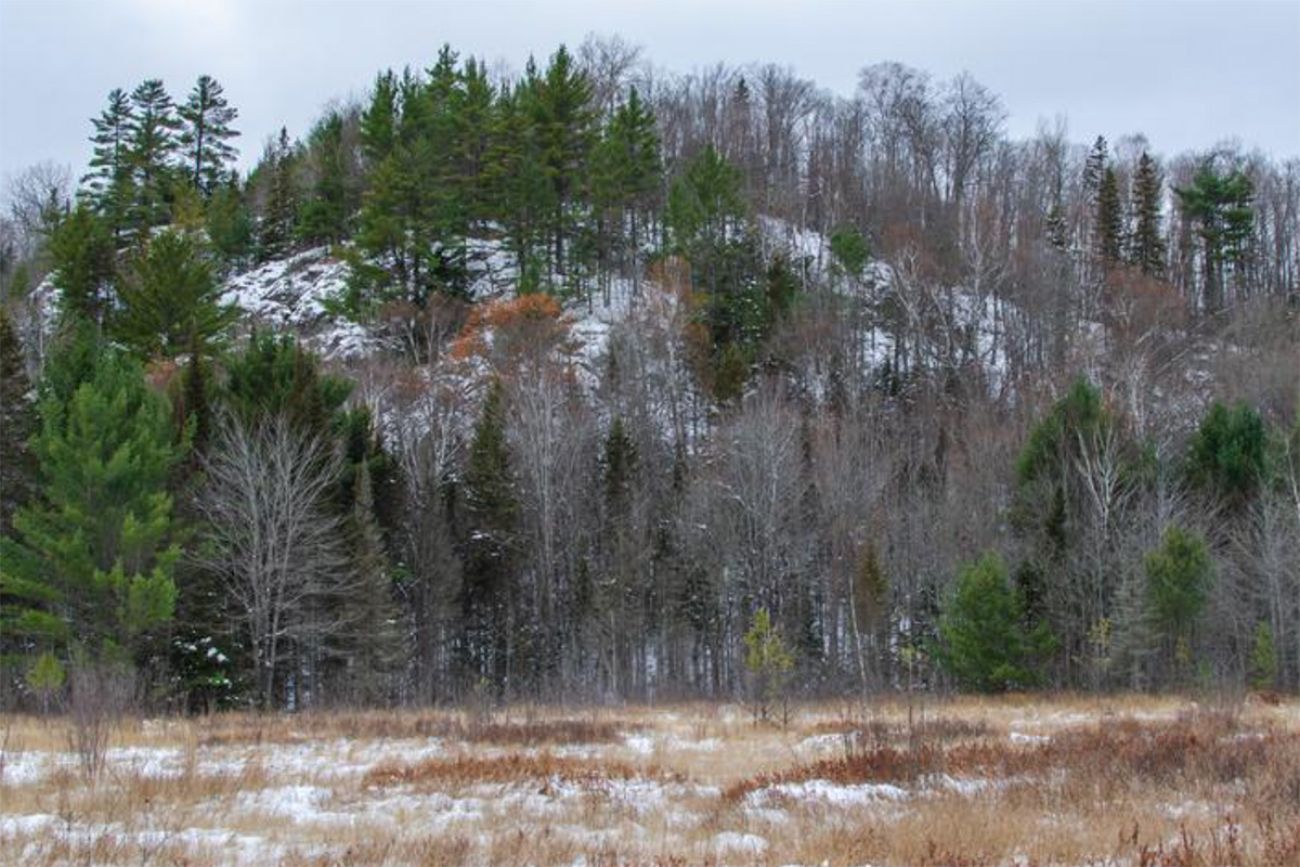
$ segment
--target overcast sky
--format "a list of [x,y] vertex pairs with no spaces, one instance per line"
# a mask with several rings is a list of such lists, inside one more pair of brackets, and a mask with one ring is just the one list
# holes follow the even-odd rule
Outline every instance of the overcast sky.
[[684,72],[717,62],[778,62],[840,94],[851,94],[862,66],[891,59],[946,77],[965,69],[1003,98],[1013,136],[1032,136],[1040,120],[1065,115],[1075,141],[1144,132],[1159,153],[1205,149],[1230,136],[1279,156],[1300,156],[1300,0],[803,0],[555,0],[545,3],[430,0],[115,0],[0,0],[0,176],[46,159],[71,165],[79,175],[89,157],[89,119],[103,108],[108,90],[160,76],[179,102],[201,73],[215,76],[238,109],[244,167],[282,124],[300,136],[329,100],[364,95],[379,68],[429,65],[444,41],[460,52],[520,68],[530,52],[544,59],[561,41],[576,46],[588,32],[618,33],[642,47],[656,67]]

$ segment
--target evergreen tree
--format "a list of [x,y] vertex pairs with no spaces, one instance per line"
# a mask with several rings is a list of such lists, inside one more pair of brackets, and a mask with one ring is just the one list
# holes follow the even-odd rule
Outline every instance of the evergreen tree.
[[1256,492],[1265,479],[1268,447],[1267,435],[1263,421],[1258,413],[1244,402],[1229,408],[1215,401],[1191,440],[1187,464],[1187,474],[1193,484],[1210,495],[1213,501],[1223,503],[1231,507],[1240,507]]
[[264,160],[261,169],[268,173],[266,201],[259,227],[259,260],[264,261],[285,255],[291,248],[295,237],[298,218],[299,201],[296,180],[296,155],[287,132],[287,128],[282,127],[277,140],[271,151]]
[[120,307],[114,313],[110,329],[115,338],[144,358],[174,358],[188,351],[209,355],[237,316],[237,308],[219,303],[219,292],[209,263],[191,236],[169,229],[154,237],[128,270],[119,288]]
[[398,119],[397,101],[398,97],[396,76],[389,70],[377,77],[370,104],[362,116],[360,129],[363,152],[370,166],[378,165],[390,155],[395,144]]
[[51,235],[49,249],[54,284],[60,291],[60,307],[63,317],[79,316],[101,326],[114,300],[113,286],[116,270],[116,249],[109,227],[86,203],[80,203],[73,211],[57,225]]
[[252,253],[254,236],[254,224],[237,177],[233,174],[212,193],[205,210],[207,236],[213,249],[226,264],[233,264],[243,262]]
[[75,645],[95,654],[133,653],[142,663],[151,632],[171,619],[176,593],[172,572],[180,555],[166,482],[185,446],[175,444],[167,401],[148,387],[138,364],[103,345],[93,346],[94,368],[66,402],[50,393],[41,404],[42,431],[33,441],[44,498],[20,510],[14,520],[18,539],[3,541],[5,568],[0,579],[0,597],[6,601],[0,618],[5,630],[65,653]]
[[593,103],[593,91],[589,79],[562,44],[551,58],[545,73],[528,90],[528,105],[535,126],[543,170],[552,190],[550,233],[553,244],[551,259],[554,271],[565,274],[565,240],[573,233],[570,207],[579,193],[589,153],[594,140],[595,124],[598,113]]
[[598,209],[614,223],[613,236],[616,243],[628,243],[632,254],[633,279],[639,280],[639,252],[644,216],[661,181],[660,143],[653,114],[643,102],[635,86],[630,90],[627,101],[616,109],[593,155],[591,173],[594,200]]
[[1037,679],[1032,666],[1035,655],[1050,642],[1050,636],[1041,628],[1031,633],[1025,629],[1022,603],[1010,585],[1003,562],[997,554],[990,553],[963,568],[957,579],[955,591],[940,619],[939,632],[942,643],[939,656],[943,665],[963,687],[982,692],[993,692],[1032,685]]
[[503,390],[499,381],[494,381],[488,392],[471,444],[464,482],[464,511],[462,609],[465,634],[463,652],[471,674],[475,680],[486,678],[498,688],[504,687],[508,675],[507,656],[512,568],[518,507],[509,451],[506,440]]
[[1164,274],[1166,246],[1161,227],[1161,211],[1162,181],[1157,163],[1144,151],[1140,157],[1133,188],[1135,221],[1132,239],[1130,261],[1145,275],[1159,277]]
[[1099,135],[1095,140],[1093,146],[1086,159],[1083,171],[1083,185],[1089,196],[1092,203],[1096,203],[1104,173],[1107,167],[1108,159],[1108,145],[1106,139]]
[[240,134],[229,126],[237,116],[237,109],[229,106],[220,83],[208,75],[201,75],[187,101],[178,111],[183,124],[179,139],[190,184],[206,198],[212,195],[226,174],[226,166],[234,161],[238,151],[227,142]]
[[37,429],[38,420],[36,415],[33,389],[27,375],[21,346],[14,331],[6,307],[0,304],[0,535],[8,536],[12,529],[12,520],[16,510],[30,499],[34,491],[35,463],[28,442]]
[[344,117],[337,111],[331,111],[316,125],[308,139],[308,160],[313,170],[312,194],[302,208],[299,236],[305,241],[334,243],[343,240],[347,235],[351,212],[344,139]]
[[1144,565],[1147,582],[1147,596],[1152,619],[1165,640],[1166,648],[1175,670],[1183,678],[1191,668],[1194,628],[1202,612],[1215,576],[1215,569],[1206,541],[1198,534],[1172,525],[1165,530],[1159,546],[1145,556]]
[[1103,171],[1097,198],[1096,233],[1096,251],[1101,262],[1107,267],[1112,266],[1120,262],[1122,258],[1124,235],[1123,207],[1116,173],[1110,166]]
[[487,175],[496,211],[502,218],[513,247],[520,276],[519,287],[521,292],[537,290],[540,283],[539,267],[534,257],[534,246],[541,241],[548,216],[554,211],[554,186],[549,182],[544,166],[541,141],[537,126],[528,107],[537,86],[536,74],[530,63],[529,71],[516,87],[504,89],[497,101],[493,119]]
[[99,118],[92,119],[95,134],[90,138],[95,148],[90,162],[91,172],[81,178],[85,191],[96,212],[105,219],[114,237],[120,240],[120,234],[127,224],[134,195],[133,164],[131,158],[131,137],[135,122],[133,104],[122,89],[113,89],[108,96],[108,105]]
[[131,223],[136,230],[146,232],[153,226],[166,222],[168,197],[174,174],[174,160],[179,144],[177,136],[181,126],[174,105],[161,80],[151,79],[143,82],[131,93],[132,121],[130,128],[130,155],[135,193]]
[[1238,170],[1222,175],[1215,171],[1212,162],[1207,160],[1200,166],[1188,188],[1174,188],[1186,217],[1198,225],[1201,241],[1205,288],[1204,304],[1207,312],[1216,312],[1222,307],[1224,299],[1224,265],[1228,263],[1241,264],[1246,259],[1254,221],[1252,202],[1254,194],[1253,184],[1249,176]]

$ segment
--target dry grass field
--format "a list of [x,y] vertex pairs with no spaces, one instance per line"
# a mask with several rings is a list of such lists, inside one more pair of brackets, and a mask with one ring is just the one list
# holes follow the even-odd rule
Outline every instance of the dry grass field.
[[244,716],[131,721],[114,729],[101,772],[91,778],[71,750],[66,721],[0,716],[0,864],[288,864],[692,865],[700,864],[993,865],[1300,865],[1300,702],[1291,699],[1199,704],[1183,698],[1010,697],[929,702],[912,710],[897,702],[798,707],[788,727],[754,724],[744,707],[699,704],[571,711],[520,706],[485,717],[447,711]]

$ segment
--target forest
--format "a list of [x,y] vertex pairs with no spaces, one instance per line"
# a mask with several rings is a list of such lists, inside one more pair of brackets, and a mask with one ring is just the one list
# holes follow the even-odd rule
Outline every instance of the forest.
[[[443,47],[424,68],[380,71],[362,99],[332,103],[308,130],[279,129],[248,172],[238,171],[239,111],[209,75],[180,96],[156,79],[113,90],[87,129],[95,154],[79,178],[43,163],[13,178],[0,237],[0,707],[40,712],[105,701],[148,710],[284,709],[743,698],[767,705],[784,699],[942,691],[1300,690],[1300,156],[1251,153],[1230,142],[1209,151],[1168,155],[1138,133],[1113,141],[1048,121],[1028,140],[1009,137],[1002,100],[967,73],[946,80],[894,62],[866,63],[853,94],[835,94],[775,63],[664,72],[624,38],[594,37],[508,72]],[[305,330],[244,302],[263,276],[325,268],[345,276],[311,299],[276,297],[320,326]],[[354,338],[346,351],[320,337],[324,327]]]

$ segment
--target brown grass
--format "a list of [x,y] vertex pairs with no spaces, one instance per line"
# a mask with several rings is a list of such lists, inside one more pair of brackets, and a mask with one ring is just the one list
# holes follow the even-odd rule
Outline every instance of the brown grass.
[[[899,700],[801,707],[790,728],[754,726],[744,708],[703,704],[587,710],[516,706],[488,716],[445,711],[359,712],[282,715],[233,714],[194,720],[129,721],[114,733],[113,748],[170,749],[166,772],[133,770],[120,755],[97,783],[86,780],[71,763],[30,781],[0,780],[0,864],[182,864],[204,867],[239,860],[296,865],[373,864],[571,864],[581,855],[589,865],[689,864],[1070,865],[1169,867],[1300,864],[1300,702],[1284,697],[1202,707],[1180,697],[1008,697],[926,702],[910,709]],[[903,789],[906,801],[839,801],[748,795],[770,786],[813,780],[837,786],[885,782]],[[7,755],[67,749],[61,721],[0,716]],[[723,834],[761,837],[759,851],[720,848]],[[299,787],[304,800],[280,813],[271,809]],[[948,777],[987,784],[978,791],[945,785]],[[51,816],[53,824],[22,825],[14,817]],[[623,743],[635,731],[651,746]]]

